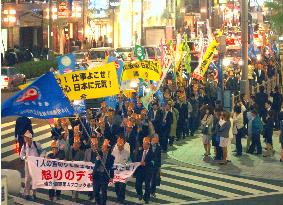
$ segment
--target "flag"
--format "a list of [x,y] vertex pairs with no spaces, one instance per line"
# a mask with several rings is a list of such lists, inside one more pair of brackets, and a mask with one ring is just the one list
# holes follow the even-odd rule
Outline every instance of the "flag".
[[122,60],[115,57],[110,56],[109,58],[108,56],[107,63],[115,62],[116,69],[118,80],[119,85],[121,85],[121,77],[124,65],[124,62]]
[[76,61],[74,56],[73,53],[70,53],[70,54],[59,57],[57,61],[58,65],[59,73],[62,74],[71,72],[75,70],[76,65]]
[[185,64],[185,68],[187,72],[187,73],[191,73],[191,68],[190,64],[191,62],[191,57],[190,48],[188,42],[187,35],[184,35],[184,41],[185,41],[184,43],[184,47],[186,52],[185,61],[184,66]]
[[156,93],[156,95],[159,100],[161,106],[165,105],[164,97],[163,96],[163,92],[160,91],[160,88]]
[[108,97],[107,98],[106,96],[105,101],[107,105],[115,110],[116,108],[116,107],[118,100],[116,95]]
[[141,61],[145,59],[145,53],[143,48],[141,48],[143,47],[139,45],[135,45],[134,55],[137,56],[138,60]]
[[86,109],[85,100],[74,100],[73,105],[75,113],[75,114],[79,114],[80,115],[85,113],[86,111]]
[[19,92],[14,96],[9,99],[2,104],[1,113],[2,111],[2,117],[11,116],[22,116],[38,118],[46,119],[53,118],[60,118],[74,115],[74,110],[69,101],[65,96],[62,91],[55,79],[53,73],[49,72],[36,80],[30,85],[23,90]]

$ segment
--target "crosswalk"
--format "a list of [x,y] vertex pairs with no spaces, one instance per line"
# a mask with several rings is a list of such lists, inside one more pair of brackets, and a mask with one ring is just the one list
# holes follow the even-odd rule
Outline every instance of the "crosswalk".
[[[157,198],[151,198],[150,204],[192,204],[203,201],[214,201],[234,199],[248,198],[273,194],[283,193],[283,186],[279,185],[272,181],[266,182],[262,180],[244,177],[235,176],[199,169],[166,163],[162,165],[161,174],[161,184],[157,191]],[[71,191],[62,191],[62,199],[51,203],[48,196],[48,190],[38,189],[37,198],[34,202],[29,202],[18,196],[14,196],[14,201],[18,204],[31,204],[35,205],[44,204],[71,204],[75,205],[90,204],[86,193],[80,193],[78,202],[73,202]],[[2,157],[2,161],[12,161],[18,158],[18,156],[13,149],[14,132],[6,131],[5,135],[1,134],[2,144],[1,148]],[[49,148],[50,144],[50,130],[49,126],[45,126],[34,124],[34,129],[37,134],[35,139],[42,144],[43,148]],[[135,205],[140,203],[136,196],[135,185],[135,179],[131,178],[127,184],[126,201],[127,204]],[[108,196],[108,205],[116,204],[116,197],[114,187],[109,187]],[[8,130],[12,130],[14,124],[10,123],[1,125],[2,131]]]

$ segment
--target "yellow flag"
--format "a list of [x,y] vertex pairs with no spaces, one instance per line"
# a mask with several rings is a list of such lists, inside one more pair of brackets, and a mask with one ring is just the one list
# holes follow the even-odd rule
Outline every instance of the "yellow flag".
[[203,76],[204,76],[205,72],[206,72],[208,67],[211,62],[218,45],[217,41],[215,40],[214,39],[208,47],[203,57],[202,62],[200,68],[200,75]]
[[74,72],[61,75],[56,75],[57,81],[66,95],[70,100],[80,100],[83,96],[87,99],[100,98],[115,95],[120,92],[118,82],[116,71],[115,63],[104,64],[105,65],[88,70]]
[[124,81],[139,78],[147,80],[150,80],[159,81],[161,76],[161,66],[160,61],[154,61],[145,60],[141,61],[131,62],[125,63],[122,75],[122,81]]

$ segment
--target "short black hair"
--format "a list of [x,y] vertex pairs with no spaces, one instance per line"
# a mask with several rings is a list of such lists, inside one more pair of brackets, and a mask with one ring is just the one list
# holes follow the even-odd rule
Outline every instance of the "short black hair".
[[235,106],[234,111],[235,112],[239,114],[240,112],[241,114],[241,107],[239,106]]

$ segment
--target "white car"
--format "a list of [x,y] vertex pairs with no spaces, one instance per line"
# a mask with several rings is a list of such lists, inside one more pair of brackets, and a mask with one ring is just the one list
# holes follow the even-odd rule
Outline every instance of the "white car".
[[100,47],[98,48],[93,48],[89,49],[89,61],[88,59],[89,68],[90,68],[103,65],[107,62],[105,62],[106,57],[111,56],[112,56],[116,57],[117,55],[114,49],[110,47]]
[[27,83],[26,82],[26,76],[23,74],[17,73],[14,67],[4,66],[1,69],[1,89],[12,89],[19,85]]

